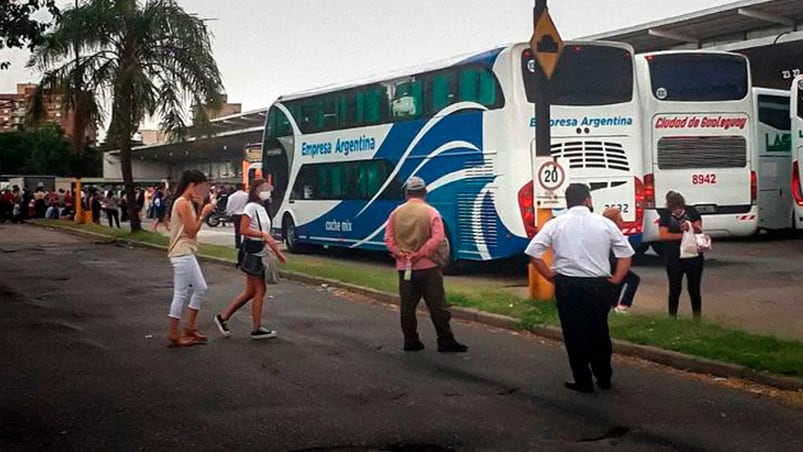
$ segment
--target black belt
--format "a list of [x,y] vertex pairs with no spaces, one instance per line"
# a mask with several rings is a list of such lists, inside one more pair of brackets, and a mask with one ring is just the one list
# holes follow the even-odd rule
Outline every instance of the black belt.
[[598,277],[573,277],[559,274],[555,276],[555,279],[562,279],[580,281],[594,282],[597,281],[607,281],[610,277],[606,276]]

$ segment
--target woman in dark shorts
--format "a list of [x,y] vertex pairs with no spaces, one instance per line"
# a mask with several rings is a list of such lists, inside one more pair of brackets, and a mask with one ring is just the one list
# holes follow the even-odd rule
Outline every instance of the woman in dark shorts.
[[240,248],[239,267],[246,275],[246,286],[243,292],[234,299],[228,307],[214,317],[214,321],[221,333],[227,338],[231,333],[227,324],[233,314],[252,300],[252,327],[251,338],[256,340],[276,338],[277,332],[262,326],[262,308],[266,291],[266,285],[261,257],[253,258],[254,255],[261,256],[266,245],[273,251],[279,261],[283,264],[286,260],[277,243],[270,234],[271,226],[271,220],[263,204],[269,198],[271,186],[262,179],[257,179],[251,184],[248,201],[241,219],[240,228],[244,240]]

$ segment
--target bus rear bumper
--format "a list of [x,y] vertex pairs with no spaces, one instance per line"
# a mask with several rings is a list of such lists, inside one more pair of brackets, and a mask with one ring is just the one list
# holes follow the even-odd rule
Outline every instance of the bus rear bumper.
[[[749,212],[742,214],[717,214],[703,215],[702,218],[704,232],[714,238],[747,237],[754,235],[757,231],[758,227],[758,206],[753,206]],[[658,225],[659,217],[657,210],[647,210],[645,213],[645,224],[643,236],[643,242],[650,243],[659,241],[659,229]]]

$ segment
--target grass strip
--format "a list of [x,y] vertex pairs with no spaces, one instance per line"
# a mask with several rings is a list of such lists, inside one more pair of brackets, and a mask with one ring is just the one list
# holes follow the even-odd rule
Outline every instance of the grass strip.
[[[609,322],[612,337],[638,344],[651,346],[695,356],[741,365],[757,371],[767,371],[777,374],[803,378],[803,342],[750,333],[705,321],[695,321],[691,319],[675,319],[650,315],[612,315]],[[520,320],[525,329],[536,325],[560,325],[554,303],[533,301],[499,289],[468,286],[461,282],[446,285],[448,301],[453,305],[511,317]],[[383,266],[344,265],[343,261],[314,255],[292,255],[285,269],[317,277],[327,278],[391,293],[397,292],[397,274]],[[159,234],[146,231],[131,233],[98,225],[81,225],[55,220],[36,220],[36,223],[54,227],[70,227],[104,235],[111,238],[133,240],[164,246],[168,245],[168,238]],[[235,251],[230,247],[207,245],[200,245],[199,255],[235,260]]]

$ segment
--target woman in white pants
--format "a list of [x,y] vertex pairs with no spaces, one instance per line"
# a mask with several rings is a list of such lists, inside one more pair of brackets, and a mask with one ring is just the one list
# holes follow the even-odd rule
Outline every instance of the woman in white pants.
[[[195,255],[198,248],[197,235],[203,225],[205,217],[212,213],[214,205],[206,203],[201,210],[200,215],[196,214],[196,204],[201,205],[208,190],[208,183],[204,174],[196,170],[183,172],[177,191],[178,197],[173,204],[171,217],[177,220],[171,231],[168,255],[174,270],[174,291],[169,313],[168,345],[172,347],[192,346],[207,343],[207,338],[197,330],[197,318],[207,287],[204,277]],[[178,331],[184,305],[189,301],[189,313],[183,334]]]

